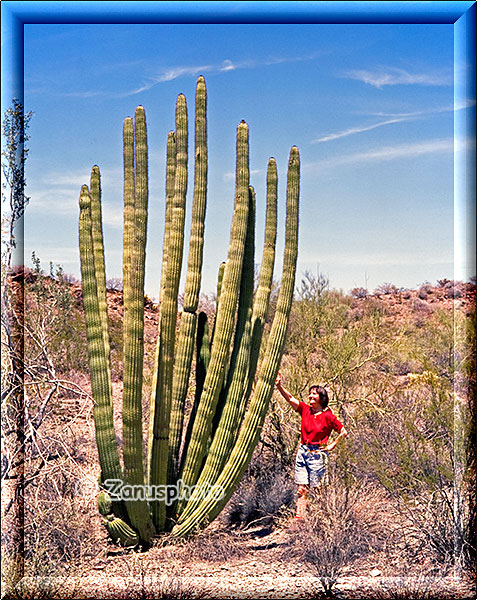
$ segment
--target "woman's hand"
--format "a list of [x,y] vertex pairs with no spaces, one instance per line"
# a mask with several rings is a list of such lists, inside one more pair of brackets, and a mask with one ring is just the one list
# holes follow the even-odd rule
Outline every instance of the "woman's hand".
[[280,372],[278,372],[275,382],[275,387],[281,395],[292,407],[296,411],[298,411],[299,403],[297,399],[293,397],[291,393],[282,386],[282,377]]
[[343,427],[342,428],[339,434],[335,440],[327,445],[325,449],[325,451],[332,451],[336,446],[341,438],[345,438],[348,434],[347,430]]

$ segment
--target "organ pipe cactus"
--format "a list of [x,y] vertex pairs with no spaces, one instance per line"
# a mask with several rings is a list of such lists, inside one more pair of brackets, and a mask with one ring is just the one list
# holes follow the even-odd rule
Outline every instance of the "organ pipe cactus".
[[[127,119],[124,126],[129,129],[124,141],[125,183],[126,188],[126,175],[131,178],[131,155],[134,154],[134,168],[135,182],[133,199],[130,182],[128,182],[128,194],[125,201],[129,210],[125,213],[124,234],[127,238],[124,261],[125,275],[123,279],[124,309],[124,336],[123,355],[124,361],[122,418],[123,422],[123,444],[124,482],[129,485],[144,485],[145,475],[143,451],[142,416],[142,393],[144,342],[144,287],[148,192],[146,119],[143,107],[137,107],[134,122],[134,138],[129,134],[131,122]],[[137,528],[142,539],[149,542],[154,532],[146,499],[127,500],[126,507],[132,526]]]
[[[123,130],[124,196],[123,272],[124,321],[123,326],[123,444],[121,465],[114,426],[101,213],[101,188],[99,167],[92,168],[90,185],[81,188],[79,242],[96,436],[101,472],[98,505],[111,539],[123,545],[149,544],[156,533],[172,530],[172,536],[185,536],[206,525],[220,513],[242,477],[260,435],[283,350],[294,286],[298,243],[299,149],[291,147],[288,169],[285,249],[281,287],[270,334],[263,336],[273,276],[277,227],[277,168],[275,160],[270,158],[267,173],[267,200],[263,254],[257,291],[253,290],[254,273],[256,192],[250,185],[248,125],[243,121],[237,126],[235,196],[228,254],[219,271],[216,313],[213,324],[199,308],[207,190],[207,97],[204,77],[198,77],[195,104],[194,184],[187,270],[182,309],[178,316],[178,296],[183,254],[188,172],[188,109],[184,95],[177,98],[175,131],[169,132],[167,146],[165,227],[160,288],[159,324],[149,414],[149,432],[146,458],[143,449],[144,276],[148,204],[147,132],[144,108],[137,107],[134,118],[125,118]],[[131,496],[119,495],[110,488],[111,479],[121,487],[143,491]],[[164,490],[158,496],[145,491]],[[188,398],[193,407],[186,411]]]

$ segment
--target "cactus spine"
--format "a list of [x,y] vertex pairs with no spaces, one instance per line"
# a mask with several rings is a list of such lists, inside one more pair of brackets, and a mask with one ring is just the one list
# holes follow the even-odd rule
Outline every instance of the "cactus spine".
[[[172,530],[174,536],[188,535],[217,516],[233,492],[249,462],[261,430],[281,358],[294,287],[298,237],[299,149],[292,147],[288,167],[286,237],[281,289],[270,335],[265,339],[262,334],[268,308],[274,264],[277,223],[277,171],[275,159],[269,159],[267,174],[267,209],[262,263],[257,291],[253,293],[256,196],[249,182],[249,130],[244,120],[237,127],[235,196],[228,255],[219,272],[216,314],[210,329],[207,317],[199,308],[207,187],[207,98],[204,77],[199,77],[196,90],[195,117],[194,185],[188,264],[182,313],[177,323],[178,295],[183,252],[188,160],[187,103],[182,94],[177,97],[175,131],[169,133],[167,146],[166,201],[158,335],[151,397],[146,477],[144,465],[142,430],[142,387],[144,348],[144,275],[148,196],[147,134],[144,109],[138,106],[134,118],[124,119],[124,221],[123,254],[124,334],[123,445],[124,474],[121,469],[114,429],[101,216],[101,189],[99,167],[93,167],[89,188],[83,185],[80,196],[80,253],[96,433],[103,490],[98,497],[98,505],[111,539],[123,545],[148,544],[156,531]],[[182,482],[187,486],[198,485],[203,491],[218,485],[224,495],[182,497],[175,503],[141,497],[123,501],[107,495],[106,479],[119,479],[126,484],[164,486]],[[185,410],[195,347],[195,402],[186,420]]]

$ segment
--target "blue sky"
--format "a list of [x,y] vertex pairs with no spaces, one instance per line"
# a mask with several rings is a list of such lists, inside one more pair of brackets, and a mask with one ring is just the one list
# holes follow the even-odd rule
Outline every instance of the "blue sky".
[[[452,24],[364,25],[226,25],[127,25],[33,24],[24,26],[25,108],[35,112],[30,128],[30,153],[27,165],[27,193],[31,198],[25,218],[25,262],[34,250],[46,268],[49,260],[62,265],[65,271],[79,276],[77,237],[78,199],[81,184],[88,182],[91,165],[99,164],[102,174],[107,277],[121,277],[122,211],[122,122],[140,104],[145,107],[148,125],[150,190],[146,290],[150,296],[158,296],[164,210],[165,146],[168,131],[174,128],[175,99],[180,92],[186,94],[192,126],[196,77],[203,73],[208,87],[209,190],[206,227],[203,291],[210,294],[215,288],[217,266],[226,257],[234,194],[235,128],[243,118],[250,126],[252,184],[257,192],[257,262],[260,258],[265,194],[265,171],[269,156],[277,158],[279,171],[280,223],[276,278],[280,278],[287,157],[291,145],[299,146],[302,164],[298,282],[306,270],[326,274],[333,288],[375,287],[387,281],[406,288],[446,277],[462,277],[454,268],[454,144],[469,144],[465,137],[454,140],[454,110],[468,111],[471,101],[464,97],[454,105],[454,37]],[[189,190],[192,195],[193,172],[190,168]]]

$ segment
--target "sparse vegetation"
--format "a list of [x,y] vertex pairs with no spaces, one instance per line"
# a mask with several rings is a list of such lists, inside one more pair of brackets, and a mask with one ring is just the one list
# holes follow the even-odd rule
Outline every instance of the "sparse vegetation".
[[[247,472],[216,526],[187,541],[171,544],[166,535],[158,540],[150,552],[157,565],[175,565],[180,572],[145,571],[141,577],[133,562],[138,555],[126,549],[121,550],[126,597],[201,597],[181,576],[201,568],[201,574],[229,565],[259,561],[253,569],[263,570],[261,560],[279,565],[280,576],[290,572],[315,574],[320,587],[303,591],[313,597],[332,596],[344,575],[365,574],[377,564],[384,577],[375,579],[372,598],[443,598],[445,574],[472,572],[476,551],[472,536],[475,525],[474,450],[471,443],[475,409],[472,392],[475,387],[475,286],[453,282],[462,294],[460,298],[447,298],[443,286],[435,286],[429,294],[432,303],[419,299],[419,290],[391,294],[384,300],[368,295],[359,299],[311,282],[308,274],[292,309],[288,341],[281,369],[289,387],[305,396],[308,383],[326,382],[330,390],[333,410],[339,412],[351,436],[330,455],[331,485],[316,494],[307,520],[298,531],[289,530],[294,500],[293,463],[299,428],[298,418],[280,398],[273,396],[260,441]],[[58,597],[66,591],[57,584],[63,578],[76,597],[81,596],[81,585],[73,575],[91,573],[107,582],[117,561],[111,547],[106,545],[93,493],[98,475],[88,382],[81,361],[87,350],[81,331],[80,286],[55,267],[45,274],[36,260],[31,270],[24,269],[25,301],[28,307],[26,347],[28,419],[39,425],[25,446],[27,516],[25,521],[26,577],[11,597]],[[122,357],[121,333],[122,291],[108,290],[108,303],[112,337],[112,371],[119,374]],[[158,307],[146,303],[146,361],[152,358]],[[48,341],[42,354],[35,340],[41,334]],[[234,568],[233,579],[248,571],[246,566]],[[260,545],[249,546],[254,535],[264,536]],[[115,415],[119,418],[119,393],[115,393]],[[8,555],[4,555],[4,578],[8,579]],[[1,533],[4,546],[8,546],[8,528]],[[86,491],[84,499],[75,495],[79,485]],[[281,531],[280,542],[265,541]],[[424,318],[417,301],[427,304]],[[121,380],[113,375],[114,384],[120,392]],[[106,565],[103,570],[92,570],[97,563]]]

